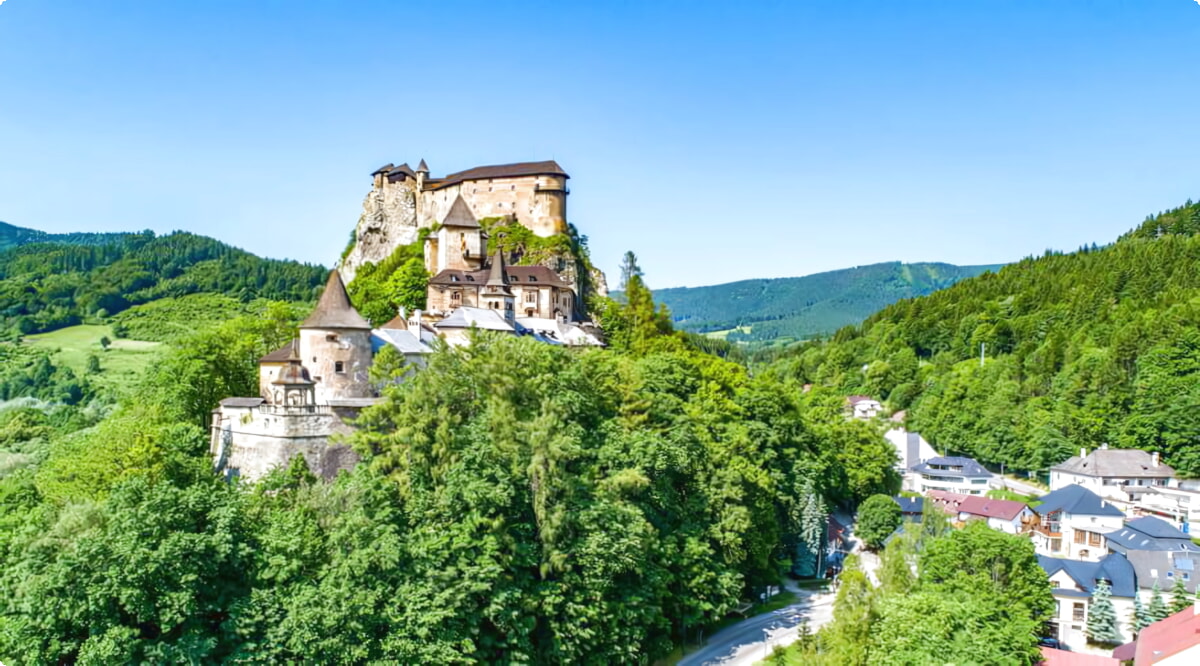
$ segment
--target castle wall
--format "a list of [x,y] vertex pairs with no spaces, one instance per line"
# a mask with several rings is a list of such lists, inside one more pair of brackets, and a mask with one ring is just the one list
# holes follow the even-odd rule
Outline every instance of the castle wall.
[[272,383],[278,376],[280,371],[287,366],[287,362],[259,362],[259,396],[270,402],[272,398]]
[[369,330],[340,329],[336,330],[301,328],[300,333],[300,357],[316,385],[315,397],[318,404],[325,404],[334,399],[361,398],[373,397],[374,392],[369,383],[369,370],[372,360]]
[[329,408],[299,409],[268,408],[248,408],[224,407],[214,416],[212,440],[209,451],[215,456],[220,456],[224,444],[227,471],[249,481],[259,480],[274,468],[287,465],[294,456],[302,454],[314,475],[331,480],[340,470],[353,468],[361,458],[346,445],[330,443],[330,438],[336,435],[347,435],[354,431],[339,415]]

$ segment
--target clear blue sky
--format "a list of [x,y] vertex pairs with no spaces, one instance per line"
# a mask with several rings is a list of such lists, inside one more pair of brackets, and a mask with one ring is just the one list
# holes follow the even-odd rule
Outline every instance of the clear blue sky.
[[753,277],[791,276],[889,260],[991,263],[1113,239],[1151,213],[1200,197],[1200,6],[1193,0],[1008,0],[760,2],[374,2],[7,0],[0,7],[0,220],[48,231],[182,229],[207,234],[258,253],[332,265],[355,223],[376,166],[426,158],[435,176],[477,165],[554,158],[572,175],[569,217],[589,237],[594,257],[613,279],[622,252],[636,250],[651,286],[701,285]]

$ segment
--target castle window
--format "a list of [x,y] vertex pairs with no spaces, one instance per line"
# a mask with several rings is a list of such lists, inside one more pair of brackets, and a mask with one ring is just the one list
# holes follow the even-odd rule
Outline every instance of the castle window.
[[527,292],[525,299],[527,303],[532,303],[536,302],[536,292]]
[[461,292],[455,291],[456,292],[452,292],[451,299],[451,300],[456,301],[461,301]]
[[528,276],[528,281],[531,282],[537,282],[537,278],[533,275],[529,275],[531,276]]
[[474,282],[475,280],[473,276],[471,275],[466,275],[466,280],[469,281]]
[[451,281],[454,282],[458,282],[460,281],[458,276],[456,275],[451,275]]
[[339,339],[338,338],[337,334],[327,334],[326,337],[326,341],[331,342],[335,342]]
[[344,363],[341,361],[335,361],[335,373],[344,373]]

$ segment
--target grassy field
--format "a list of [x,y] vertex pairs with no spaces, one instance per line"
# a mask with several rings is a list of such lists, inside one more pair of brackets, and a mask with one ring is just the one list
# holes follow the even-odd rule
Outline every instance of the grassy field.
[[717,331],[713,331],[703,334],[712,338],[723,340],[731,333],[735,331],[748,334],[752,331],[752,325],[744,325],[736,328]]
[[[156,355],[162,343],[116,339],[109,326],[93,325],[78,325],[39,335],[30,336],[25,339],[26,344],[45,349],[56,350],[54,361],[71,369],[81,376],[85,376],[88,356],[94,355],[99,358],[102,372],[97,376],[89,378],[109,387],[120,387],[139,377]],[[109,348],[104,350],[99,341],[106,335],[111,341]]]

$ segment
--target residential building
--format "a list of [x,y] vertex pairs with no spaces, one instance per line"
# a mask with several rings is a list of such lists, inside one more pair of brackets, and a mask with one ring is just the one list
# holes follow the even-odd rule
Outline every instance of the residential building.
[[963,457],[938,456],[916,465],[912,469],[914,476],[912,481],[915,491],[924,494],[934,490],[973,495],[982,495],[987,491],[989,483],[995,476],[972,459]]
[[904,520],[911,522],[919,522],[922,520],[925,498],[919,497],[894,496],[893,498],[900,507]]
[[857,395],[847,396],[847,400],[852,416],[859,419],[869,419],[874,417],[883,413],[883,406],[879,401],[867,396]]
[[929,502],[947,512],[955,523],[963,524],[971,520],[984,520],[991,528],[1011,534],[1020,533],[1034,518],[1034,514],[1027,505],[1019,501],[995,499],[977,495],[969,495],[939,491],[928,492]]
[[1200,534],[1200,492],[1197,488],[1197,482],[1189,480],[1177,480],[1174,484],[1150,486],[1133,504],[1133,512],[1140,515],[1154,515],[1170,522],[1187,534]]
[[931,445],[918,433],[908,431],[902,427],[895,427],[887,432],[884,436],[897,452],[896,470],[903,475],[907,474],[913,467],[938,455]]
[[1123,526],[1106,535],[1109,551],[1124,554],[1134,567],[1143,596],[1147,599],[1156,581],[1165,595],[1172,589],[1177,579],[1182,579],[1189,593],[1195,593],[1197,589],[1197,566],[1200,562],[1200,546],[1195,545],[1188,536],[1167,522],[1153,516],[1145,516],[1128,522]]
[[1192,666],[1200,663],[1200,610],[1193,606],[1180,611],[1143,629],[1135,641],[1121,646],[1113,651],[1113,656],[1123,663],[1131,663],[1135,666],[1161,665],[1166,666]]
[[1105,535],[1120,528],[1124,524],[1125,514],[1095,493],[1083,486],[1073,485],[1055,490],[1040,498],[1040,504],[1032,508],[1037,517],[1028,527],[1038,554],[1072,559],[1097,561],[1107,553],[1107,542]]
[[1117,618],[1118,630],[1124,638],[1129,635],[1128,630],[1134,609],[1134,599],[1137,592],[1136,574],[1134,568],[1124,556],[1118,553],[1110,553],[1098,561],[1091,562],[1038,555],[1038,563],[1048,576],[1056,606],[1053,618],[1050,622],[1052,635],[1064,645],[1076,651],[1086,645],[1086,627],[1091,597],[1097,583],[1101,580],[1107,581],[1111,588],[1111,599]]
[[1084,448],[1079,454],[1050,469],[1050,489],[1055,490],[1071,485],[1079,485],[1089,489],[1105,499],[1119,504],[1121,508],[1128,509],[1154,488],[1168,486],[1175,475],[1173,468],[1161,463],[1159,454],[1133,449],[1110,449],[1106,445],[1088,454]]

